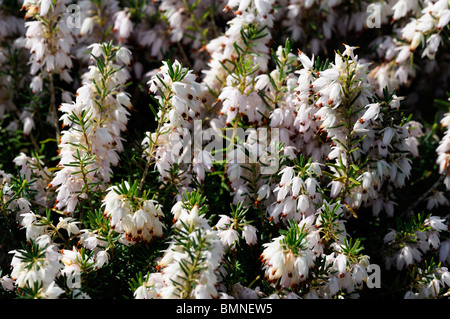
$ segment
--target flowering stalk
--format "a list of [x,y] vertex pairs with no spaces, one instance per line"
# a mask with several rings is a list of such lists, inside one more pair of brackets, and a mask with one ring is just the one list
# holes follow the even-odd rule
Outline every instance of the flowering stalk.
[[301,156],[300,161],[294,161],[295,167],[286,166],[280,172],[281,178],[276,189],[276,201],[268,209],[271,221],[279,225],[282,220],[287,227],[287,231],[281,231],[282,236],[275,238],[269,243],[264,244],[265,249],[262,254],[265,272],[268,281],[272,283],[274,287],[280,287],[279,295],[284,295],[284,289],[289,288],[302,295],[313,296],[335,296],[341,289],[350,294],[362,287],[362,283],[367,279],[368,256],[362,255],[361,241],[350,238],[344,225],[344,210],[346,206],[336,199],[329,199],[321,184],[323,175],[319,163],[314,163],[310,160],[306,163]]
[[440,142],[436,150],[438,157],[436,161],[439,166],[439,173],[444,176],[444,183],[447,190],[450,190],[450,168],[449,170],[450,159],[450,113],[446,113],[440,122],[442,127],[443,127],[445,132],[443,137]]
[[298,224],[291,220],[287,231],[283,233],[280,237],[275,238],[272,242],[264,245],[265,249],[261,255],[262,261],[265,265],[264,268],[269,282],[276,282],[277,279],[281,278],[280,285],[283,287],[289,287],[297,284],[308,277],[310,267],[314,266],[313,259],[313,252],[307,246],[306,241],[307,232],[305,232],[303,227],[300,229]]
[[6,114],[12,111],[16,119],[7,126],[11,129],[18,125],[16,123],[22,120],[23,126],[23,134],[29,137],[37,151],[39,148],[36,143],[34,136],[31,132],[34,122],[28,109],[20,107],[19,100],[19,96],[18,92],[24,88],[24,81],[22,81],[22,75],[25,74],[28,67],[23,61],[24,55],[23,49],[20,41],[13,41],[21,37],[25,32],[25,28],[23,24],[23,19],[6,12],[0,12],[2,23],[0,34],[0,43],[3,45],[0,48],[0,64],[1,68],[0,75],[0,119],[4,119]]
[[80,199],[86,199],[90,205],[92,198],[92,192],[104,188],[105,184],[109,182],[112,171],[111,166],[118,164],[119,159],[117,153],[123,151],[121,131],[125,130],[129,113],[126,109],[132,107],[129,96],[120,90],[127,80],[128,74],[124,66],[119,66],[119,62],[127,65],[130,61],[130,53],[127,49],[115,46],[109,43],[91,45],[92,55],[97,65],[90,67],[90,71],[84,75],[84,85],[78,89],[75,104],[62,103],[60,110],[65,114],[61,117],[64,125],[70,126],[68,130],[63,132],[63,136],[59,145],[61,158],[59,166],[62,168],[55,175],[50,186],[59,186],[56,207],[60,209],[65,208],[68,213],[73,213]]
[[450,273],[447,267],[441,267],[440,264],[436,264],[433,258],[429,262],[425,261],[424,268],[419,268],[410,275],[413,279],[408,290],[403,297],[406,299],[423,299],[438,298],[444,295],[441,291],[445,291],[445,286],[450,287]]
[[241,201],[235,209],[232,205],[233,210],[231,216],[225,215],[219,215],[220,219],[214,227],[217,231],[217,234],[221,240],[225,248],[230,248],[228,249],[234,250],[239,239],[244,239],[246,243],[251,246],[256,244],[257,240],[257,236],[256,234],[257,230],[254,226],[250,225],[250,222],[246,220],[245,216],[249,209],[243,209],[243,204]]
[[136,289],[134,294],[136,298],[173,298],[190,299],[195,298],[202,299],[219,297],[216,289],[217,277],[216,272],[219,266],[223,253],[223,248],[215,230],[211,229],[205,216],[208,210],[205,200],[198,192],[185,193],[184,201],[179,201],[172,209],[174,216],[174,235],[157,268],[162,271],[149,274],[141,286]]
[[[309,140],[312,132],[317,129],[316,134],[325,134],[326,141],[331,141],[331,150],[327,153],[327,160],[334,160],[336,163],[327,163],[331,172],[324,173],[332,179],[330,193],[331,197],[339,199],[353,215],[364,202],[374,206],[374,214],[378,214],[383,204],[389,216],[393,213],[393,202],[389,200],[384,204],[378,196],[390,168],[392,186],[402,187],[411,169],[410,160],[406,157],[409,152],[413,157],[418,155],[417,138],[421,133],[421,126],[415,122],[397,116],[401,98],[384,90],[383,99],[371,91],[372,87],[367,78],[367,65],[361,64],[352,51],[356,48],[345,45],[346,49],[343,53],[336,53],[334,65],[313,64],[313,60],[300,53],[299,57],[305,69],[300,70],[299,84],[297,92],[298,108],[300,131],[305,139]],[[372,198],[376,198],[380,201],[374,203]],[[308,117],[303,113],[307,110]]]
[[[353,134],[353,124],[360,115],[368,101],[370,93],[366,77],[366,70],[367,66],[359,63],[353,53],[354,47],[346,46],[344,53],[336,53],[334,65],[321,71],[316,71],[314,75],[306,77],[307,83],[299,83],[300,102],[308,96],[313,98],[312,103],[317,110],[312,118],[321,122],[319,130],[327,133],[327,139],[331,140],[332,151],[328,154],[327,159],[333,160],[337,163],[329,165],[333,176],[331,196],[340,198],[341,203],[351,203],[352,199],[348,195],[352,186],[350,182],[354,179],[354,175],[358,173],[351,168],[360,155],[358,145],[361,139]],[[302,57],[308,67],[312,67],[310,60]]]
[[[310,298],[318,296],[333,297],[341,291],[350,294],[355,293],[367,279],[368,256],[361,254],[362,248],[359,240],[354,241],[346,239],[345,229],[341,223],[338,229],[333,230],[328,226],[335,225],[335,220],[327,226],[325,214],[342,214],[338,204],[329,206],[325,203],[320,214],[317,217],[314,228],[314,215],[302,220],[298,223],[291,219],[287,230],[280,231],[281,236],[273,239],[270,243],[264,244],[264,250],[261,256],[267,279],[275,287],[281,287],[278,293],[281,297],[286,294],[284,289],[291,288],[294,292]],[[338,237],[331,238],[328,242],[326,235],[329,230]],[[324,235],[320,241],[314,233],[320,233]],[[321,245],[323,249],[322,253],[317,250]],[[331,252],[327,251],[331,248]]]
[[427,253],[430,249],[438,249],[440,246],[440,236],[443,232],[448,231],[448,226],[444,224],[445,220],[435,216],[422,214],[418,214],[417,218],[413,217],[407,222],[399,223],[397,229],[391,231],[385,235],[384,240],[389,253],[386,258],[386,263],[388,268],[394,265],[400,270],[422,260],[422,256]]
[[103,200],[104,210],[104,215],[110,219],[110,229],[122,235],[121,242],[126,244],[140,242],[142,241],[147,243],[156,237],[162,237],[164,225],[159,221],[164,215],[159,204],[154,200],[147,199],[148,194],[144,193],[142,198],[138,196],[137,181],[131,185],[127,182],[122,182],[122,185],[113,186],[108,189],[108,193]]
[[164,184],[169,181],[180,189],[188,188],[194,173],[199,183],[204,182],[205,171],[210,171],[212,167],[212,155],[198,147],[191,147],[191,137],[194,130],[194,121],[201,116],[200,104],[203,98],[200,86],[195,80],[195,76],[192,71],[185,68],[176,60],[173,64],[167,60],[148,83],[152,93],[158,93],[153,99],[157,106],[158,112],[154,111],[158,124],[156,132],[152,134],[148,133],[142,143],[145,147],[145,155],[147,159],[147,164],[139,186],[141,191],[150,166],[156,157],[156,167]]
[[79,4],[81,13],[85,15],[81,18],[82,24],[80,28],[79,35],[84,43],[92,43],[98,41],[105,42],[109,34],[111,34],[108,29],[110,25],[114,23],[113,17],[116,15],[120,8],[117,0],[97,0],[93,1],[80,1]]
[[262,1],[247,1],[239,4],[235,1],[229,1],[223,11],[228,12],[234,10],[235,17],[229,22],[230,28],[221,36],[211,41],[206,45],[206,49],[211,55],[211,61],[208,63],[209,69],[204,71],[205,75],[203,81],[209,88],[217,96],[221,86],[224,86],[226,79],[229,74],[234,72],[233,62],[241,55],[245,56],[249,53],[254,53],[251,58],[255,67],[257,64],[262,72],[266,72],[270,50],[265,46],[271,41],[271,35],[267,30],[273,26],[273,16],[271,12],[273,1],[269,0]]
[[[407,84],[408,79],[416,74],[413,67],[414,63],[414,55],[420,46],[425,47],[421,54],[421,58],[427,57],[430,60],[434,60],[438,51],[439,47],[443,41],[441,33],[445,30],[450,20],[450,5],[447,0],[440,0],[435,2],[427,1],[418,18],[412,18],[410,22],[397,30],[402,40],[397,41],[391,38],[384,39],[380,51],[385,53],[385,58],[387,61],[378,66],[371,72],[370,76],[375,79],[380,90],[387,86],[390,90],[398,88],[399,86]],[[394,19],[398,19],[412,9],[405,6],[410,5],[414,2],[404,1],[398,1],[395,7]],[[417,2],[413,12],[418,11]]]
[[[223,45],[212,54],[213,60],[210,65],[214,66],[214,58],[221,58],[217,62],[222,71],[214,70],[215,82],[206,74],[204,81],[208,86],[210,92],[219,89],[219,84],[215,85],[210,84],[218,81],[222,83],[221,93],[217,95],[217,103],[221,104],[220,118],[212,125],[226,129],[228,125],[232,131],[229,145],[227,147],[225,170],[230,179],[235,195],[235,205],[244,196],[245,202],[257,203],[257,198],[246,198],[246,194],[254,193],[264,183],[259,172],[263,165],[279,165],[268,158],[272,157],[277,159],[280,151],[276,139],[269,138],[263,141],[264,146],[258,145],[256,140],[261,137],[261,133],[251,134],[245,142],[237,131],[246,125],[265,126],[270,113],[261,97],[257,82],[259,73],[267,70],[269,51],[260,44],[270,42],[270,33],[267,27],[271,25],[272,17],[270,13],[271,3],[266,1],[260,6],[252,2],[241,4],[235,12],[236,17],[229,23],[233,25],[227,32],[225,36],[214,41],[224,41]],[[249,157],[245,161],[251,165],[242,165],[238,162],[243,159],[239,155],[239,151]],[[227,11],[237,4],[230,2]],[[252,23],[244,22],[247,15]],[[228,42],[231,37],[236,41],[232,44]],[[220,74],[225,73],[222,80]],[[240,146],[241,142],[246,144]],[[260,218],[263,220],[263,213]]]
[[53,75],[58,74],[61,79],[68,83],[72,82],[72,78],[68,72],[72,67],[72,61],[70,55],[70,49],[74,44],[74,40],[66,24],[65,14],[66,14],[65,0],[61,1],[39,0],[24,0],[23,7],[26,11],[25,19],[31,18],[35,20],[24,23],[28,29],[26,33],[27,39],[26,46],[31,52],[30,60],[31,66],[30,74],[34,76],[30,87],[34,93],[42,92],[44,77],[48,76],[50,99],[50,113],[56,133],[56,140],[59,141],[60,135],[56,105],[55,88]]
[[[209,21],[214,22],[214,15],[219,8],[215,1],[199,1],[185,0],[181,1],[165,0],[161,0],[158,9],[162,14],[164,23],[166,22],[171,43],[176,43],[185,63],[191,67],[190,64],[194,62],[193,69],[197,70],[204,66],[202,60],[205,45],[209,43],[208,34],[214,30],[215,24]],[[192,58],[188,57],[184,47],[185,45],[189,45]]]
[[347,38],[350,33],[357,36],[362,33],[367,26],[367,13],[371,12],[371,5],[378,5],[383,8],[380,13],[380,17],[376,17],[384,23],[389,22],[387,17],[390,12],[391,1],[376,2],[368,1],[363,1],[351,2],[340,0],[327,1],[321,0],[295,0],[289,1],[283,0],[277,2],[277,9],[275,15],[275,19],[294,41],[301,43],[308,43],[309,50],[313,53],[317,54],[322,51],[328,53],[327,45],[331,39],[340,39],[337,41],[342,41]]
[[55,278],[62,266],[58,261],[58,254],[55,249],[54,245],[47,246],[45,245],[39,245],[32,241],[30,246],[24,245],[22,250],[11,251],[15,254],[11,263],[13,269],[11,276],[17,286],[20,294],[34,298],[56,298],[63,293],[63,290],[55,284]]
[[[277,67],[272,72],[260,75],[256,79],[257,83],[256,87],[267,105],[275,111],[270,115],[271,120],[270,127],[279,127],[283,125],[285,128],[290,126],[288,121],[289,115],[285,113],[289,107],[289,94],[294,89],[293,84],[295,83],[294,74],[293,74],[299,64],[296,57],[292,52],[293,41],[287,38],[284,47],[279,46],[276,51],[272,50],[272,59]],[[288,123],[284,123],[285,119]]]
[[33,157],[30,157],[22,153],[13,160],[16,165],[20,168],[20,174],[28,181],[32,182],[29,188],[31,192],[35,193],[33,198],[29,198],[43,207],[47,207],[53,199],[53,195],[51,193],[47,188],[48,183],[52,180],[52,175],[48,168],[44,164],[41,158],[40,159],[35,152]]
[[273,191],[275,195],[275,202],[268,207],[269,220],[277,225],[282,219],[287,221],[293,219],[299,222],[304,216],[310,216],[316,212],[316,206],[321,205],[323,192],[320,186],[320,178],[323,174],[319,163],[310,161],[306,162],[302,156],[299,161],[294,161],[295,166],[286,166],[278,173],[281,177]]

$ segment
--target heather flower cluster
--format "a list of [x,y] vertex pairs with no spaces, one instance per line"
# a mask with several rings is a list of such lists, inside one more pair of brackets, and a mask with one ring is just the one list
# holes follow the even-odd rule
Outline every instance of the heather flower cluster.
[[0,3],[0,298],[73,299],[338,299],[373,297],[417,299],[447,298],[450,294],[450,63],[450,0],[329,1],[313,0],[200,0],[116,1],[13,0]]

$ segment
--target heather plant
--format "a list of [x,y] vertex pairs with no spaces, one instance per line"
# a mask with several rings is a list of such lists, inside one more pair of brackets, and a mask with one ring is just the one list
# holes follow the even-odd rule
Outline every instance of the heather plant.
[[449,191],[450,187],[450,0],[385,1],[257,0],[66,1],[50,0],[0,1],[0,298],[85,299],[243,299],[448,298],[450,291]]

